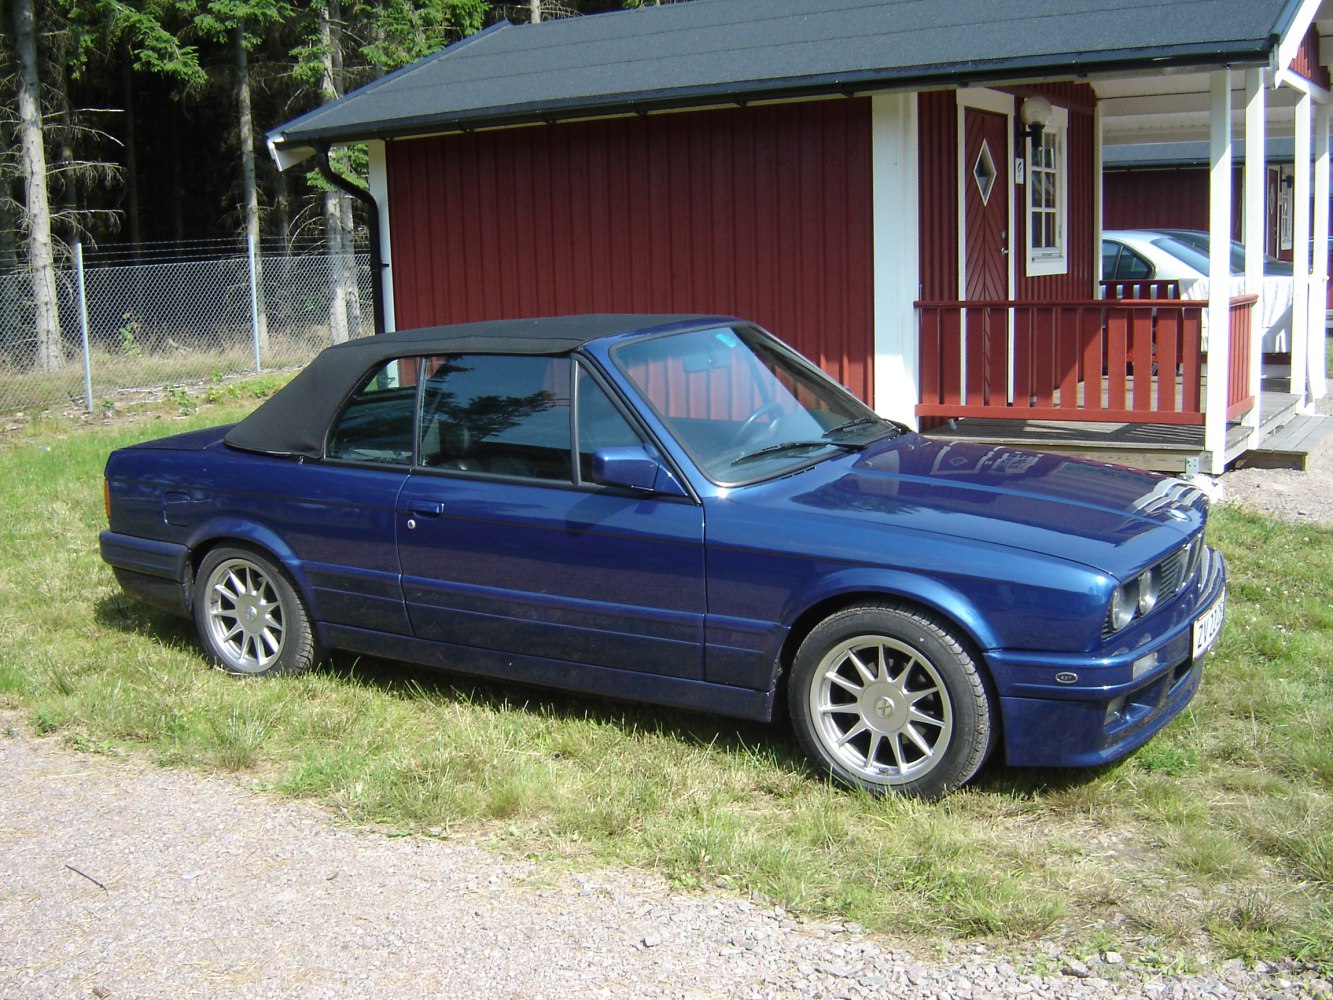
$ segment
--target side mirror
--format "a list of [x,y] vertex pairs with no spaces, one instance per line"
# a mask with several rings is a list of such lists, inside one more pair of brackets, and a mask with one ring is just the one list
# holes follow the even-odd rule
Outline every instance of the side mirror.
[[602,485],[668,496],[684,497],[689,495],[669,469],[644,446],[621,446],[599,449],[594,453],[592,461],[592,480]]

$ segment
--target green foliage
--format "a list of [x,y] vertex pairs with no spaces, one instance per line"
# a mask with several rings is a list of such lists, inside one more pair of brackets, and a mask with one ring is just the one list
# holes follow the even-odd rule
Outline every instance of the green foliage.
[[125,46],[135,70],[164,76],[182,84],[202,84],[206,78],[196,46],[182,44],[180,36],[194,7],[192,0],[140,0],[136,4],[119,0],[67,0],[69,21],[77,54],[74,64],[76,71],[111,46]]
[[252,49],[262,40],[265,29],[282,24],[294,15],[294,8],[283,0],[207,0],[194,17],[194,27],[205,37],[220,43],[227,43],[238,28],[242,31],[246,49]]
[[397,69],[434,53],[446,45],[483,28],[491,5],[485,0],[383,0],[375,4],[356,4],[354,11],[373,25],[374,31],[367,34],[370,41],[360,47],[360,55],[371,64],[385,70]]
[[[369,158],[366,144],[355,144],[331,149],[329,153],[329,159],[332,169],[348,180],[368,190]],[[306,172],[305,178],[308,185],[313,189],[323,192],[337,189],[325,179],[317,169]]]

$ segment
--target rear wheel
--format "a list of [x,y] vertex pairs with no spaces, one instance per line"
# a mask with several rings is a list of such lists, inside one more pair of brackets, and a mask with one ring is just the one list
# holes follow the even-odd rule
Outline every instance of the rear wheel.
[[802,643],[795,658],[788,692],[790,712],[798,738],[815,766],[843,783],[877,793],[898,792],[926,798],[938,796],[967,782],[980,768],[993,744],[996,731],[992,704],[981,673],[963,643],[945,626],[914,610],[889,604],[866,604],[840,611],[816,626]]
[[205,650],[218,666],[233,674],[258,675],[298,672],[309,668],[318,656],[307,608],[280,568],[267,558],[249,550],[227,547],[213,550],[204,559],[197,574],[194,601],[195,622]]

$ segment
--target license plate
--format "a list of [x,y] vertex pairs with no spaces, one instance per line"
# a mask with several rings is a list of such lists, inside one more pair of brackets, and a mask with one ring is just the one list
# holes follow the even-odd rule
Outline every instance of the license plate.
[[1193,623],[1193,649],[1192,658],[1196,659],[1205,653],[1218,637],[1224,620],[1225,602],[1225,595],[1222,596]]

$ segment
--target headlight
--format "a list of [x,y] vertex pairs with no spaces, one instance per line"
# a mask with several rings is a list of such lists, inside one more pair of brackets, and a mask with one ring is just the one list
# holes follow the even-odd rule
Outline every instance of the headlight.
[[1140,617],[1147,615],[1155,606],[1160,598],[1159,575],[1156,569],[1151,569],[1116,589],[1113,595],[1109,616],[1110,632],[1115,632],[1124,628]]
[[1153,612],[1158,604],[1171,600],[1195,576],[1205,548],[1201,534],[1176,550],[1114,591],[1102,630],[1102,638],[1108,638],[1137,620]]
[[1138,590],[1137,605],[1137,611],[1140,616],[1148,614],[1153,608],[1157,602],[1159,594],[1158,578],[1155,570],[1151,570],[1141,575],[1136,582]]
[[1112,630],[1118,631],[1124,628],[1133,620],[1138,606],[1139,598],[1138,588],[1139,580],[1137,579],[1116,589],[1113,595],[1110,614]]

